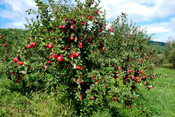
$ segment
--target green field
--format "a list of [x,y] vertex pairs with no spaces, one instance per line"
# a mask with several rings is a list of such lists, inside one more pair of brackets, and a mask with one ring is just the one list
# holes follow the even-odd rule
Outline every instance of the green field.
[[[76,113],[72,104],[71,100],[69,100],[64,91],[60,92],[59,90],[53,92],[47,93],[49,92],[35,92],[28,94],[23,94],[14,89],[12,84],[11,83],[6,77],[6,76],[1,75],[0,80],[0,116],[6,117],[13,116],[46,116],[44,117],[51,116],[72,116]],[[122,117],[129,116],[127,117],[136,116],[145,116],[168,117],[174,117],[175,115],[175,70],[163,67],[158,68],[158,67],[155,69],[157,73],[161,75],[154,80],[154,86],[152,90],[145,90],[145,88],[141,86],[139,91],[140,95],[137,99],[136,97],[137,104],[131,106],[133,107],[129,108],[115,108],[111,107],[111,109],[102,110],[98,110],[100,111],[94,116],[100,117],[104,116],[108,117],[111,116],[124,116]]]

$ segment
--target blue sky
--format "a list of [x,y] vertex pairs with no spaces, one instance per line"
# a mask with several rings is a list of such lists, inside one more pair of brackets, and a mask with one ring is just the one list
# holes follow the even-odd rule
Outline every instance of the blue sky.
[[[119,15],[123,12],[128,14],[128,18],[130,22],[131,21],[135,22],[137,26],[141,26],[142,29],[146,29],[149,35],[154,34],[152,38],[152,40],[165,42],[170,38],[175,38],[175,0],[101,0],[100,6],[105,10],[106,10],[107,15],[106,16],[108,21],[112,21]],[[26,24],[25,17],[29,17],[30,18],[25,11],[28,9],[36,9],[35,3],[34,0],[0,0],[0,28],[24,28],[24,27],[25,22]],[[69,3],[74,3],[74,0],[69,0]],[[83,2],[85,1],[83,0],[79,0]],[[46,1],[48,0],[43,0]]]

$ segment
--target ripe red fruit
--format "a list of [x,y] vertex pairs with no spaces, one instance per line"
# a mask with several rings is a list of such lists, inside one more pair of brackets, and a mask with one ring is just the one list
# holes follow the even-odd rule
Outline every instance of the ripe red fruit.
[[97,30],[100,32],[102,32],[102,29]]
[[62,62],[63,60],[63,56],[58,56],[57,59],[58,62]]
[[75,80],[78,82],[80,82],[80,79]]
[[94,96],[91,96],[90,99],[93,100],[94,98]]
[[84,84],[84,80],[83,79],[80,83],[80,84]]
[[146,87],[150,90],[151,88],[152,90],[152,86],[151,86]]
[[50,49],[54,48],[53,47],[53,45],[52,44],[48,44],[47,48],[48,47]]
[[68,56],[70,59],[74,57],[74,55],[72,54]]
[[132,70],[129,70],[129,73],[132,73]]
[[79,42],[82,38],[80,37],[78,38]]
[[3,36],[0,36],[0,38],[3,38]]
[[29,44],[27,46],[28,50],[29,49],[33,46]]
[[98,13],[98,10],[96,10],[95,13]]
[[6,43],[2,45],[5,47],[8,45]]
[[23,61],[19,62],[18,61],[18,65],[22,66],[23,65]]
[[94,76],[93,74],[93,79],[96,80],[95,74]]
[[34,42],[31,43],[32,47],[36,47],[36,43]]
[[18,59],[16,56],[14,59],[14,63],[15,63],[19,60]]
[[13,81],[16,83],[18,83],[18,80]]
[[137,83],[139,81],[139,77],[136,77],[135,80]]
[[142,60],[142,58],[139,58],[140,63]]
[[114,95],[113,100],[113,101],[117,101],[117,100]]
[[93,20],[93,16],[92,16],[88,18],[91,20]]
[[74,29],[74,25],[71,25],[70,28],[71,29],[73,30]]
[[65,25],[60,25],[59,28],[61,29],[65,29]]
[[80,94],[80,100],[84,99],[83,98],[83,95]]
[[83,26],[85,23],[82,21],[79,23]]
[[140,74],[143,74],[143,71],[140,71]]
[[79,48],[83,48],[83,43],[81,41],[79,44]]
[[84,18],[86,16],[83,15],[80,17]]
[[142,78],[144,81],[146,78],[146,76],[143,75]]
[[74,40],[74,37],[70,37],[70,40]]
[[121,66],[119,66],[118,69],[119,71],[121,68]]
[[128,61],[131,61],[131,59],[128,59]]
[[51,63],[49,62],[51,61],[47,61],[47,64]]
[[108,31],[111,31],[111,28],[108,28]]
[[155,68],[153,67],[149,68],[153,70]]
[[13,76],[14,76],[14,73],[12,72],[9,73]]
[[75,53],[75,55],[73,56],[78,57],[79,55],[79,53]]
[[107,34],[105,34],[104,37],[107,37]]
[[76,67],[77,70],[81,69],[81,67],[82,66],[78,65]]
[[42,69],[45,69],[46,66],[44,65],[43,64]]
[[80,56],[79,55],[79,53],[73,52],[73,56],[76,57]]
[[148,83],[144,82],[142,83],[145,85]]
[[135,77],[134,75],[131,75],[131,76],[132,81]]
[[150,58],[147,56],[144,58],[147,60]]
[[130,107],[131,109],[131,105],[127,105],[129,109]]

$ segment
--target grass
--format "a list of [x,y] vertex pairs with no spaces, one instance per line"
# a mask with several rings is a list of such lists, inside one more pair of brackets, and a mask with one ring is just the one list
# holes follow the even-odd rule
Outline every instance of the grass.
[[[47,116],[51,117],[58,116],[75,116],[76,112],[73,105],[72,104],[71,100],[68,99],[68,96],[66,96],[65,92],[60,92],[58,89],[57,91],[53,93],[54,92],[47,93],[49,92],[34,92],[30,94],[22,94],[18,91],[10,90],[11,83],[5,76],[1,76],[0,79],[0,116],[6,117],[13,116]],[[129,117],[153,116],[158,117],[174,117],[175,115],[175,80],[175,70],[167,68],[168,67],[157,67],[155,71],[158,73],[161,73],[161,76],[156,78],[154,81],[154,85],[153,89],[149,90],[150,91],[144,89],[146,88],[142,86],[140,86],[140,96],[136,99],[137,103],[130,108],[117,108],[111,107],[110,109],[106,108],[105,110],[100,110],[96,113],[95,117],[110,117],[114,116]]]
[[[146,107],[150,110],[151,110],[154,116],[169,117],[174,117],[175,115],[175,96],[175,70],[173,69],[166,68],[160,67],[161,68],[156,68],[156,72],[161,74],[161,77],[155,79],[154,84],[155,82],[154,88],[151,90],[147,92],[144,92],[143,96],[142,94],[142,98],[139,98],[140,100],[146,102],[144,105]],[[144,91],[142,88],[141,91]]]

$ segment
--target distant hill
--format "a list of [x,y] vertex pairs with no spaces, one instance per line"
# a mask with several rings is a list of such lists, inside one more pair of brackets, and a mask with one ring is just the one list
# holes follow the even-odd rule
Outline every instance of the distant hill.
[[162,46],[165,46],[167,44],[163,42],[153,41],[148,41],[153,44],[158,44]]

